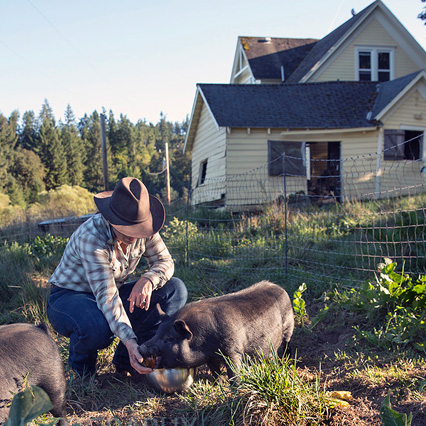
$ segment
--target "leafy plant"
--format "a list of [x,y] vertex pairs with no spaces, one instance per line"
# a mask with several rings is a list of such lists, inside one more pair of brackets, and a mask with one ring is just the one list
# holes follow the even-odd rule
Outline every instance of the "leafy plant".
[[303,326],[305,321],[307,317],[306,306],[305,300],[303,299],[302,294],[306,291],[307,287],[305,283],[302,283],[294,293],[293,298],[293,308],[295,315],[297,321]]
[[68,239],[63,237],[55,236],[48,234],[44,234],[44,235],[36,237],[33,241],[29,243],[29,251],[38,261],[49,258],[54,255],[63,252],[68,241]]
[[[338,305],[350,311],[361,314],[366,321],[360,320],[360,324],[354,327],[360,337],[365,339],[375,346],[387,349],[399,349],[403,346],[409,345],[419,351],[426,352],[426,276],[413,277],[403,272],[399,273],[395,271],[397,264],[386,258],[385,262],[379,265],[379,272],[375,282],[366,282],[359,288],[353,288],[342,293],[336,290],[326,296],[327,300],[331,300],[331,304],[325,306],[318,316],[321,320]],[[320,321],[314,318],[312,323],[316,325]]]
[[380,411],[380,416],[384,426],[410,426],[412,421],[412,413],[410,413],[408,417],[406,413],[400,413],[396,411],[391,408],[390,399],[390,391],[382,404]]
[[[30,386],[18,393],[13,397],[8,418],[4,426],[23,426],[30,422],[42,414],[52,409],[52,404],[49,397],[45,391],[39,387],[35,386]],[[57,418],[46,424],[50,426],[57,422]]]

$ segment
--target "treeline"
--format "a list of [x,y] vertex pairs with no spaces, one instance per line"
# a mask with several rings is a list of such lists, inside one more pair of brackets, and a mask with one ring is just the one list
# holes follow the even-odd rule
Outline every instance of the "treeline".
[[[79,186],[95,193],[103,190],[103,181],[100,114],[96,111],[79,119],[75,116],[69,104],[64,115],[64,120],[56,121],[49,103],[46,99],[38,116],[32,111],[27,111],[20,117],[16,110],[8,118],[0,113],[0,194],[8,195],[10,204],[22,207],[38,202],[43,191],[57,188],[63,185]],[[159,122],[155,124],[140,120],[134,124],[122,113],[117,119],[112,112],[103,111],[106,117],[106,129],[109,189],[113,189],[117,181],[124,176],[132,176],[140,178],[146,185],[151,193],[159,195],[165,194],[164,157],[165,142],[169,144],[169,160],[171,176],[171,187],[172,199],[183,195],[189,178],[190,168],[190,160],[188,155],[183,155],[182,151],[188,124],[188,119],[180,123],[170,123],[162,113]]]

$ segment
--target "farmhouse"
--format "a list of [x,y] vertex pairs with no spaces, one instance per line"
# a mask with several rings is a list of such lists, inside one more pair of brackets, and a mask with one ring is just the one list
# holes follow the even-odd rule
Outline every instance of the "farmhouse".
[[192,204],[213,203],[219,206],[249,206],[275,199],[283,192],[283,178],[287,195],[304,194],[321,199],[329,197],[339,200],[358,198],[378,198],[422,191],[426,174],[421,173],[426,155],[423,143],[426,121],[426,53],[381,0],[377,0],[320,40],[258,37],[238,37],[230,84],[198,84],[184,150],[192,152]]

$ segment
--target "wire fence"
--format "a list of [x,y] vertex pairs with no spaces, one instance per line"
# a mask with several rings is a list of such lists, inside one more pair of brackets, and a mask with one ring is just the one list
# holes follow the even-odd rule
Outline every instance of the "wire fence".
[[[204,179],[202,183],[186,183],[188,199],[175,199],[170,206],[166,206],[167,222],[162,234],[176,262],[196,268],[201,274],[222,273],[238,279],[241,274],[250,275],[257,279],[302,279],[307,282],[325,281],[350,285],[373,277],[379,264],[386,258],[392,259],[407,273],[426,274],[426,200],[424,164],[421,159],[399,159],[383,161],[383,153],[379,160],[375,154],[342,160],[330,159],[316,159],[311,161],[302,174],[294,172],[286,165],[297,159],[283,157],[281,173],[271,177],[271,163],[266,164],[242,174],[219,179]],[[68,237],[87,217],[77,218],[67,218],[1,230],[0,241],[22,240],[46,233]]]

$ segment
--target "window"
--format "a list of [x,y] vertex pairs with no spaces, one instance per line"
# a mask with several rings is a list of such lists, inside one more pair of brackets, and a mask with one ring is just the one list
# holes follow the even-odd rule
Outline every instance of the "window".
[[393,130],[389,129],[384,131],[384,160],[417,160],[422,159],[423,143],[423,131]]
[[200,168],[198,184],[199,185],[203,184],[205,182],[207,170],[207,159],[200,163]]
[[381,82],[390,81],[393,77],[393,49],[363,48],[359,48],[357,51],[357,56],[358,78],[359,81],[377,81]]
[[286,175],[295,176],[306,176],[306,163],[305,154],[306,150],[305,147],[306,146],[305,142],[289,142],[268,140],[268,168],[269,176],[279,176],[283,175],[283,154],[285,154],[284,166]]
[[361,51],[360,53],[359,51],[359,81],[371,81],[372,79],[371,60],[371,52],[365,52]]

